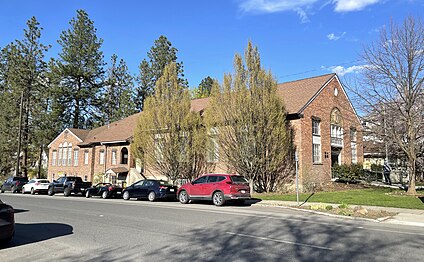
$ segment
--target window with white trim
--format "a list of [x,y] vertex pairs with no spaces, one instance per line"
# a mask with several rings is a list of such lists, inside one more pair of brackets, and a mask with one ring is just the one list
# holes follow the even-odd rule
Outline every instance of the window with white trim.
[[56,166],[57,156],[57,152],[58,151],[54,150],[52,152],[52,160],[51,164],[52,166]]
[[79,163],[78,162],[79,151],[80,150],[76,149],[74,151],[74,166],[78,166]]
[[351,157],[352,163],[356,164],[357,162],[357,153],[356,136],[356,130],[352,128],[350,131],[351,147]]
[[72,154],[73,156],[72,152],[73,152],[72,148],[72,144],[69,144],[68,147],[68,157],[67,162],[68,160],[68,166],[71,166],[72,164]]
[[62,155],[63,153],[62,158],[62,166],[66,166],[67,160],[67,151],[68,153],[67,146],[68,146],[66,141],[63,145],[63,149],[62,153],[63,151]]
[[320,126],[320,120],[315,118],[313,118],[312,121],[312,144],[313,162],[314,164],[318,164],[322,163],[321,158],[321,145]]
[[84,165],[88,165],[89,159],[89,152],[90,151],[86,150],[84,152]]
[[102,165],[104,164],[105,152],[104,150],[100,150],[99,155],[99,164]]
[[57,165],[60,166],[62,165],[62,159],[63,151],[62,144],[59,145],[58,156],[58,161]]
[[116,165],[117,161],[117,152],[115,148],[113,151],[112,149],[111,161],[112,165]]

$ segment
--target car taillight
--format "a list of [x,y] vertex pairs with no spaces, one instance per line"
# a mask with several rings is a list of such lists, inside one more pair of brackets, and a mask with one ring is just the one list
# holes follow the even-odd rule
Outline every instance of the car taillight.
[[20,183],[20,181],[16,181],[16,182],[17,187]]
[[113,187],[111,186],[107,189],[110,191],[114,190],[113,189]]
[[167,187],[165,186],[160,186],[160,189],[167,189]]
[[40,185],[40,182],[36,182],[35,185]]

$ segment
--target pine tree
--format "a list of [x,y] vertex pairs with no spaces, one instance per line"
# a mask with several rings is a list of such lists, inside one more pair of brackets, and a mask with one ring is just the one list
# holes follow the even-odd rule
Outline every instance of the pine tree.
[[183,66],[183,62],[177,62],[177,53],[178,51],[165,36],[161,35],[156,41],[155,39],[154,45],[147,54],[149,61],[144,58],[139,67],[140,71],[137,79],[139,84],[137,88],[137,107],[140,112],[143,108],[143,103],[146,98],[151,95],[155,92],[155,86],[157,81],[161,77],[166,66],[170,63],[175,63],[176,65],[179,83],[186,88],[188,85],[187,80],[184,79]]
[[214,83],[214,80],[209,76],[205,77],[207,78],[202,79],[202,80],[198,87],[194,89],[192,93],[192,97],[197,99],[198,98],[205,98],[210,96],[211,94],[212,87]]
[[103,84],[102,80],[104,76],[104,72],[103,68],[104,64],[102,51],[100,50],[103,40],[98,38],[96,34],[96,29],[93,22],[84,10],[77,10],[77,16],[70,21],[70,28],[62,32],[58,42],[62,47],[62,51],[59,55],[59,60],[51,63],[52,67],[51,69],[52,73],[50,78],[56,86],[55,95],[55,110],[63,110],[57,113],[63,121],[64,127],[69,126],[76,128],[90,128],[101,118],[99,108],[101,105],[101,96]]
[[111,58],[111,64],[108,70],[108,74],[105,83],[105,93],[103,101],[104,106],[103,111],[104,119],[103,117],[104,123],[108,123],[122,119],[135,113],[134,94],[134,89],[133,77],[129,74],[127,65],[123,59],[120,59],[118,65],[117,63],[118,57],[114,54]]

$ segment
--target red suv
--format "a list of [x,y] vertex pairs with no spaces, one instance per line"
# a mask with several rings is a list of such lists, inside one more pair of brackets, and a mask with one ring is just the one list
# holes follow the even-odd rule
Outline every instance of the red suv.
[[189,183],[185,184],[179,188],[177,195],[179,200],[182,204],[186,204],[191,200],[212,200],[216,206],[220,206],[224,204],[226,200],[236,200],[243,203],[245,199],[250,199],[250,189],[247,181],[243,176],[230,174],[206,174]]

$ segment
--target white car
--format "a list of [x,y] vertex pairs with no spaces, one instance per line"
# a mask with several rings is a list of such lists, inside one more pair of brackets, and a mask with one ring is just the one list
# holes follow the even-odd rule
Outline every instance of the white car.
[[30,194],[41,193],[47,193],[50,182],[46,179],[32,179],[26,184],[22,187],[22,193],[24,194],[28,192],[32,193]]

